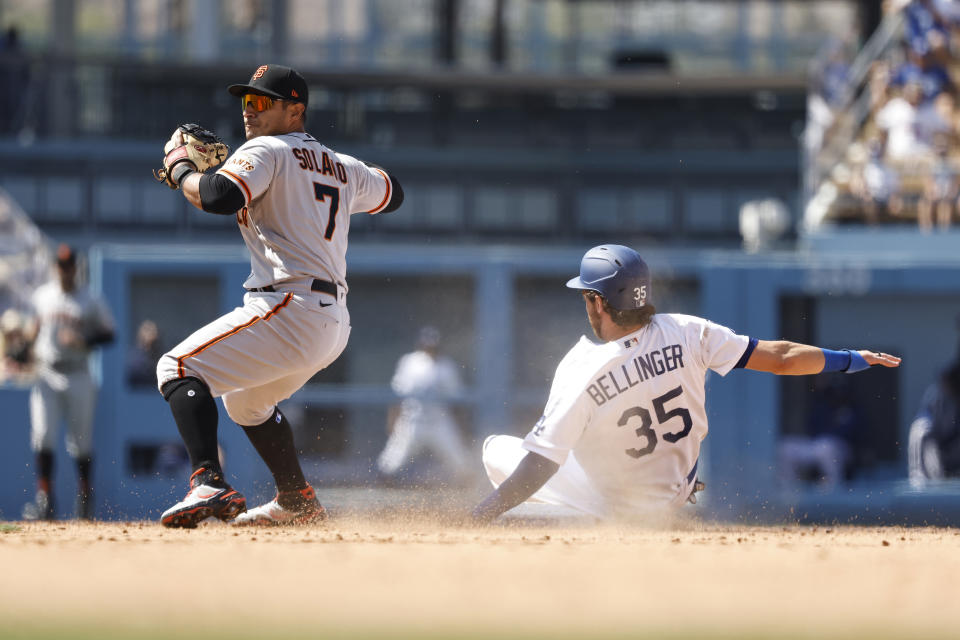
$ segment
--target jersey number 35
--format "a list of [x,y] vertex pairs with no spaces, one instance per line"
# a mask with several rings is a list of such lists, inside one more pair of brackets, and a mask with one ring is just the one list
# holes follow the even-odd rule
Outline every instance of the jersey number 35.
[[[682,388],[679,386],[652,400],[658,423],[662,425],[674,418],[680,418],[684,427],[680,431],[671,433],[663,433],[661,438],[670,443],[675,443],[690,434],[692,426],[692,419],[688,410],[682,407],[677,407],[667,411],[665,407],[666,403],[682,395]],[[634,458],[640,458],[653,452],[658,443],[658,436],[652,427],[653,421],[650,411],[640,406],[634,406],[624,411],[618,422],[619,427],[626,426],[633,417],[640,417],[641,425],[635,430],[637,436],[646,440],[646,444],[641,448],[629,448],[625,450],[626,454]]]

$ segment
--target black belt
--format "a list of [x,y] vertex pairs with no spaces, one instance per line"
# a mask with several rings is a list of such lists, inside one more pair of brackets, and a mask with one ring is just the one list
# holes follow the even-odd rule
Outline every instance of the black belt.
[[[314,279],[311,284],[311,290],[313,291],[327,293],[337,298],[338,292],[338,288],[336,284],[329,281],[318,279]],[[254,288],[247,289],[248,291],[255,292],[277,292],[273,285],[268,285],[264,287]]]

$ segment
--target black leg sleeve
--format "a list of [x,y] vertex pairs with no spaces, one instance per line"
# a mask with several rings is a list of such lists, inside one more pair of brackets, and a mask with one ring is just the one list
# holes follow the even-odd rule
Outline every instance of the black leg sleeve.
[[78,477],[79,493],[84,494],[89,494],[92,486],[92,469],[93,463],[92,456],[76,459]]
[[222,475],[222,470],[219,463],[217,435],[218,425],[218,412],[216,403],[205,383],[196,378],[183,378],[167,382],[160,391],[168,402],[179,431],[188,452],[193,470],[205,468]]
[[304,489],[307,484],[297,457],[291,426],[278,408],[270,419],[257,426],[241,426],[252,444],[272,474],[279,492],[294,491]]
[[36,453],[36,459],[35,459],[38,488],[50,494],[52,486],[52,477],[54,465],[54,455],[52,451],[46,450],[42,450]]

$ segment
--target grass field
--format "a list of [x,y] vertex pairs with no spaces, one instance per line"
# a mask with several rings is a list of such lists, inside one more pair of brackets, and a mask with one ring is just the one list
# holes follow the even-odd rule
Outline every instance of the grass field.
[[948,638],[957,637],[956,580],[960,573],[960,530],[931,528],[747,527],[687,522],[664,527],[608,526],[517,519],[486,529],[445,524],[436,514],[369,513],[338,516],[321,527],[281,530],[236,528],[212,522],[192,531],[166,530],[153,523],[5,523],[0,526],[0,638],[384,638],[609,638],[632,637],[695,638]]

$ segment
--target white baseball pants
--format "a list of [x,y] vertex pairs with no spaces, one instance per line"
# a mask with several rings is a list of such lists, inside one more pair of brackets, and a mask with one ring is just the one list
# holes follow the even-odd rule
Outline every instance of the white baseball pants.
[[69,455],[74,459],[87,457],[92,451],[93,422],[98,388],[87,370],[83,369],[72,373],[55,375],[51,378],[41,374],[31,391],[29,403],[31,422],[31,447],[34,452],[56,450],[61,424],[65,422],[67,427],[66,448]]
[[244,297],[244,304],[200,329],[160,358],[157,369],[158,386],[181,377],[195,377],[205,381],[214,397],[221,397],[231,419],[241,426],[256,426],[269,419],[278,403],[288,398],[315,374],[335,361],[345,348],[350,334],[349,316],[343,292],[336,299],[328,294],[293,286],[274,292],[248,292]]
[[[528,501],[568,507],[599,518],[605,517],[604,500],[594,488],[586,474],[573,455],[569,455],[564,463],[558,470]],[[492,435],[484,441],[482,456],[484,467],[491,482],[495,488],[513,473],[528,451],[522,447],[523,439],[506,435]]]
[[424,451],[430,451],[440,460],[446,470],[455,477],[463,478],[469,475],[470,456],[461,436],[457,425],[447,411],[429,411],[424,415],[409,416],[402,411],[395,421],[389,438],[377,461],[378,470],[387,475],[392,475],[398,472],[402,466]]

